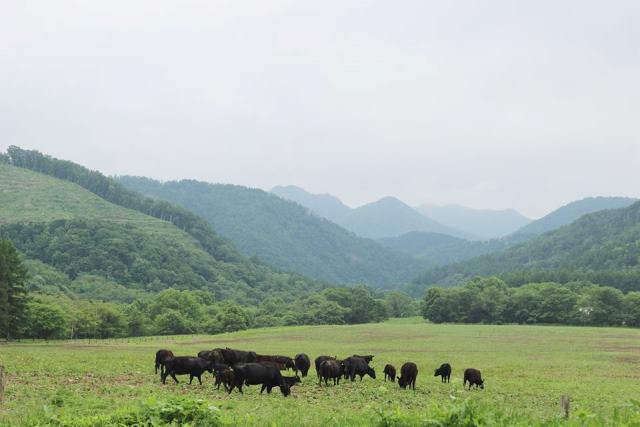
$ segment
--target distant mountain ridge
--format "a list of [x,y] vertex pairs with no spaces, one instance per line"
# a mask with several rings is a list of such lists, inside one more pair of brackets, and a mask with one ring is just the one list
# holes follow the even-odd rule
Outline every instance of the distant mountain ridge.
[[294,186],[274,187],[271,191],[283,198],[301,204],[317,215],[330,220],[360,236],[375,239],[387,237],[394,237],[411,232],[431,232],[445,234],[462,238],[475,238],[470,234],[441,224],[425,216],[395,197],[386,197],[371,203],[353,209],[343,204],[338,198],[328,195],[316,195]]
[[290,185],[288,186],[277,186],[270,190],[271,192],[282,198],[295,202],[305,207],[317,215],[328,220],[338,224],[343,222],[351,210],[351,208],[343,203],[340,199],[329,194],[312,194],[297,186]]
[[585,215],[604,210],[625,208],[636,202],[638,199],[626,197],[590,197],[571,202],[555,210],[541,218],[526,225],[515,232],[518,234],[524,234],[539,235],[571,223]]
[[418,278],[415,283],[424,286],[432,284],[458,284],[473,277],[485,275],[507,275],[521,284],[531,281],[553,281],[588,280],[626,290],[640,290],[640,202],[635,202],[629,206],[616,209],[607,209],[582,216],[577,220],[505,250],[429,270]]
[[[406,254],[388,248],[372,240],[360,237],[332,222],[310,212],[303,206],[262,190],[227,184],[212,184],[191,180],[173,181],[163,183],[147,178],[125,176],[117,178],[119,182],[128,188],[154,198],[166,200],[191,210],[204,218],[224,237],[232,241],[245,256],[257,256],[263,261],[282,270],[296,272],[311,277],[336,283],[364,283],[381,287],[392,287],[409,281],[430,265]],[[335,201],[329,201],[338,206]]]
[[470,234],[477,236],[481,239],[492,239],[506,236],[520,229],[531,222],[532,220],[512,209],[497,210],[487,209],[475,209],[457,205],[453,205],[439,206],[431,204],[423,204],[415,208],[417,211],[446,226],[461,230]]

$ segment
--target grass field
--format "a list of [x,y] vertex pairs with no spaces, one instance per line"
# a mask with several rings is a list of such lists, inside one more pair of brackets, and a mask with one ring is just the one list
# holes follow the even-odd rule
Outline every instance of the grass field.
[[[377,411],[387,409],[423,418],[432,406],[470,399],[474,402],[542,420],[557,419],[561,413],[559,402],[561,394],[571,395],[573,413],[611,414],[615,407],[640,397],[640,330],[629,329],[525,326],[429,325],[418,319],[403,319],[368,325],[271,328],[214,336],[189,336],[82,342],[21,343],[0,345],[0,363],[5,365],[9,373],[5,402],[0,405],[0,424],[19,424],[42,411],[45,404],[63,416],[91,415],[105,413],[151,396],[166,398],[177,394],[203,398],[220,408],[223,420],[230,424],[251,425],[324,425],[367,424],[379,419]],[[373,362],[378,378],[326,387],[318,387],[314,370],[286,399],[276,391],[271,395],[259,396],[259,387],[248,387],[244,395],[212,390],[212,379],[208,374],[204,385],[189,385],[187,376],[177,386],[170,382],[163,386],[153,371],[154,353],[159,348],[171,348],[176,354],[195,355],[197,351],[222,346],[254,350],[260,353],[293,355],[305,351],[312,359],[321,354],[345,356],[355,353],[370,353],[376,356]],[[418,363],[419,372],[416,391],[400,390],[397,384],[383,382],[382,369],[387,362],[399,368],[405,360]],[[484,391],[467,391],[462,389],[462,372],[467,366],[481,369],[487,383]],[[443,362],[453,365],[451,384],[441,384],[432,371]]]

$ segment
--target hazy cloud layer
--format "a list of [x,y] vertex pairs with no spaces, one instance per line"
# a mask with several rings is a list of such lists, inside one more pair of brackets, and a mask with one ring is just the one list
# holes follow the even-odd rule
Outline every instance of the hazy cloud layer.
[[396,195],[410,204],[456,202],[475,207],[513,207],[535,217],[567,201],[591,195],[640,196],[640,1],[316,1],[18,1],[0,0],[0,148],[15,144],[73,160],[109,174],[134,174],[166,179],[189,177],[268,188],[277,184],[296,184],[314,192],[331,192],[353,206],[387,195]]

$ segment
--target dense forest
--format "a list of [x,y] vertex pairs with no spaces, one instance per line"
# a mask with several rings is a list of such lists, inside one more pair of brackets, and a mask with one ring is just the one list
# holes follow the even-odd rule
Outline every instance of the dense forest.
[[510,248],[502,252],[486,255],[446,266],[432,269],[419,277],[411,287],[413,293],[421,294],[425,286],[437,284],[445,285],[458,284],[476,276],[498,275],[510,281],[524,283],[533,278],[565,283],[575,280],[586,280],[628,291],[640,291],[640,201],[626,208],[601,211],[587,215],[568,225],[542,235],[527,242]]
[[572,282],[561,284],[552,282],[544,283],[532,283],[517,287],[510,287],[498,277],[475,278],[462,287],[448,288],[431,288],[427,290],[421,309],[423,316],[433,322],[477,323],[498,324],[506,323],[529,324],[558,324],[604,326],[640,326],[640,292],[630,292],[626,294],[615,288],[597,285],[587,282]]
[[[230,332],[255,327],[313,324],[350,324],[382,321],[390,316],[405,317],[418,313],[418,303],[406,295],[396,292],[377,294],[364,286],[348,287],[330,287],[286,300],[278,296],[270,296],[253,305],[242,305],[232,301],[217,299],[211,291],[166,289],[156,293],[125,294],[132,299],[129,303],[81,298],[84,294],[74,292],[80,286],[87,286],[99,297],[108,283],[99,277],[84,275],[72,281],[61,273],[40,265],[31,278],[23,261],[11,241],[2,238],[0,246],[0,333],[6,338],[72,339],[83,338],[107,338],[132,336]],[[56,286],[47,288],[47,278],[60,281]]]
[[471,241],[443,234],[435,233],[412,232],[396,237],[379,239],[378,241],[385,246],[410,255],[423,261],[428,268],[445,265],[487,254],[497,252],[524,241],[529,240],[524,236],[519,234],[498,239],[483,241]]
[[163,183],[146,178],[125,176],[117,178],[125,187],[155,198],[166,200],[191,210],[204,218],[223,236],[231,241],[245,256],[256,256],[268,264],[286,271],[293,271],[310,277],[335,283],[363,283],[384,287],[395,287],[412,279],[430,265],[385,247],[374,241],[359,237],[329,221],[312,214],[304,207],[261,190],[232,185],[211,184],[190,180],[175,181]]

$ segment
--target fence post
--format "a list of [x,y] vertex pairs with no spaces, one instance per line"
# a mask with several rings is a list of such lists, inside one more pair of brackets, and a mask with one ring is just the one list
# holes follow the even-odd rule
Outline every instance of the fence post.
[[1,403],[4,399],[4,392],[6,381],[6,375],[4,366],[0,365],[0,401]]
[[562,395],[561,398],[561,405],[564,412],[565,419],[569,419],[570,407],[570,397],[567,395]]

